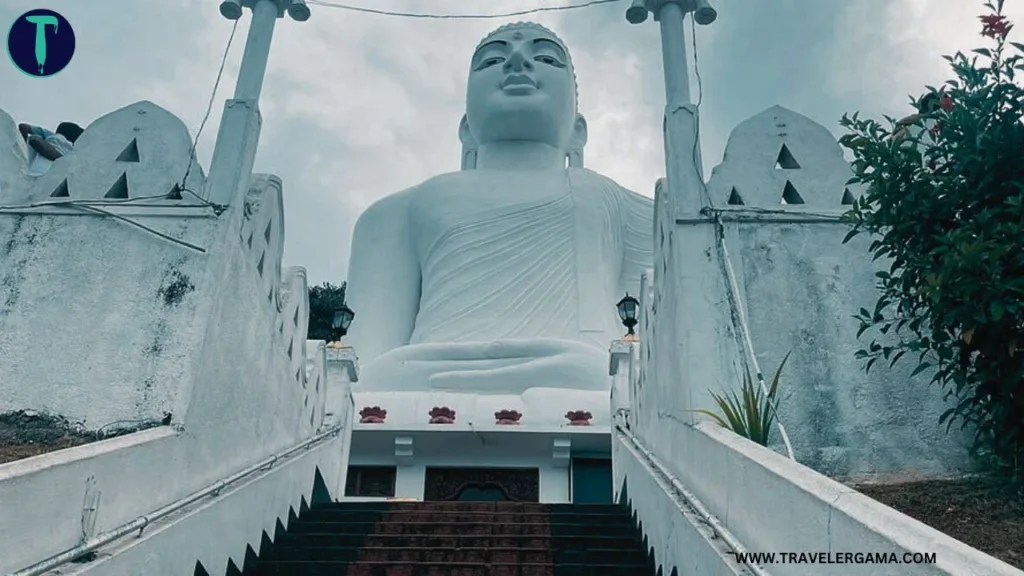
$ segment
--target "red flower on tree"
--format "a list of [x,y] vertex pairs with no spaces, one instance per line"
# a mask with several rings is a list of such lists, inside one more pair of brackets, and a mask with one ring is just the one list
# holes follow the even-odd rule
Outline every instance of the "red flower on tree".
[[983,24],[982,35],[996,39],[1004,39],[1012,28],[1012,25],[1003,14],[988,14],[979,17]]

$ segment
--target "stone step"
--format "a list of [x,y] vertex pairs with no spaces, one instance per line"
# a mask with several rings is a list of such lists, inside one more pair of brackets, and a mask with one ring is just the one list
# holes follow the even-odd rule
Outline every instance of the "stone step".
[[565,535],[596,535],[627,536],[632,533],[633,527],[627,523],[604,524],[600,523],[569,523],[551,524],[547,523],[487,522],[483,521],[469,522],[452,521],[445,518],[434,520],[421,520],[413,522],[378,522],[308,521],[301,519],[288,525],[288,533],[377,534],[425,535],[444,534],[469,535],[536,535],[540,536]]
[[411,541],[422,547],[447,548],[551,548],[556,550],[611,549],[623,550],[633,548],[642,549],[642,540],[633,533],[626,537],[599,534],[587,535],[574,535],[553,537],[529,535],[499,535],[432,534],[413,537],[399,534],[372,534],[294,533],[288,532],[279,537],[274,546],[292,547],[307,546],[320,548],[329,547],[351,547],[368,546],[372,547],[409,546]]
[[629,515],[628,509],[622,505],[611,504],[532,503],[510,502],[412,502],[390,501],[343,501],[318,504],[315,509],[320,510],[379,511],[401,511],[405,510],[420,511],[438,510],[446,511],[493,512],[530,512],[553,513],[571,513],[588,514],[592,513]]
[[347,547],[287,546],[273,549],[266,557],[265,561],[346,562],[399,562],[512,564],[517,563],[535,564],[552,563],[561,565],[574,563],[603,565],[642,564],[647,561],[647,555],[632,541],[632,546],[606,549],[593,548],[583,549],[556,549],[549,547],[502,547],[494,546],[472,547],[422,546],[353,546]]
[[343,502],[305,507],[268,549],[263,549],[255,566],[246,568],[245,576],[276,575],[305,576],[335,575],[340,576],[652,576],[655,572],[627,509],[621,506],[475,502]]
[[401,510],[381,511],[357,509],[318,508],[309,510],[302,515],[302,521],[389,522],[405,522],[429,519],[463,522],[508,522],[566,524],[581,523],[628,524],[632,521],[631,517],[618,511],[609,511],[582,513],[576,512],[528,512],[488,511],[443,511]]
[[253,572],[253,576],[643,576],[655,573],[645,564],[623,565],[578,564],[526,563],[503,564],[467,563],[357,562],[359,563],[282,561],[261,563]]

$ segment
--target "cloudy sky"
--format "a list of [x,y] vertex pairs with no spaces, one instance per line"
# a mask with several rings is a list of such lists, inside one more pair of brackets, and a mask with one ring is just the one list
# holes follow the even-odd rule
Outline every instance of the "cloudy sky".
[[[278,174],[285,182],[286,264],[306,266],[311,284],[345,280],[351,231],[356,218],[373,200],[459,166],[458,121],[462,114],[469,56],[481,37],[507,20],[426,20],[370,15],[312,4],[313,16],[307,23],[278,20],[261,106],[264,122],[256,171]],[[907,96],[949,77],[942,54],[979,46],[981,0],[718,0],[719,19],[713,26],[697,28],[697,54],[703,83],[702,128],[706,168],[718,164],[730,130],[743,120],[776,103],[800,112],[838,133],[837,119],[846,111],[900,115],[908,113]],[[52,79],[31,79],[0,60],[0,108],[18,120],[52,127],[66,119],[82,124],[135,101],[150,100],[180,116],[194,135],[202,119],[233,24],[219,16],[216,0],[0,0],[0,27],[5,28],[26,10],[45,7],[62,12],[75,29],[79,49],[69,67]],[[664,96],[657,24],[629,25],[623,17],[629,0],[532,18],[555,30],[568,44],[578,71],[582,111],[589,121],[588,166],[643,194],[653,195],[653,182],[664,173],[660,126]],[[474,12],[497,13],[543,6],[579,4],[582,0],[344,0],[349,4],[387,10],[452,14]],[[210,120],[200,139],[199,158],[207,168],[223,102],[233,90],[248,23],[248,15],[239,24]],[[1024,22],[1024,3],[1010,1],[1009,18]]]

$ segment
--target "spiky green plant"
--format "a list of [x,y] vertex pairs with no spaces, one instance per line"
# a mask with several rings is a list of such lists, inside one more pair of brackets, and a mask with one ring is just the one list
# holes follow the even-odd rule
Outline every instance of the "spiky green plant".
[[748,370],[744,375],[744,380],[738,395],[735,391],[727,391],[720,394],[710,391],[718,407],[720,412],[701,409],[696,411],[712,418],[715,422],[739,435],[765,446],[770,443],[772,427],[777,416],[775,410],[777,393],[781,372],[791,353],[787,353],[776,371],[766,395],[752,377]]

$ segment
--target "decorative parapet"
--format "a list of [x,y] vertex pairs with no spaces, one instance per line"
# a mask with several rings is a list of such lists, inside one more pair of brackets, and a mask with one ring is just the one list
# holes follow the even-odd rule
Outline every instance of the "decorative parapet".
[[28,176],[28,151],[15,123],[9,115],[0,111],[0,204],[8,205],[65,199],[70,200],[110,200],[157,199],[165,201],[179,201],[183,204],[196,204],[197,198],[188,191],[202,195],[205,183],[203,171],[195,157],[189,132],[180,119],[166,110],[148,101],[141,101],[109,113],[90,124],[76,142],[73,152],[56,160],[44,175],[36,177]]
[[[264,174],[255,174],[245,197],[243,211],[243,218],[239,236],[243,246],[248,250],[263,287],[262,292],[268,300],[278,311],[282,311],[280,295],[284,238],[284,223],[282,193],[282,182],[277,176]],[[308,293],[306,307],[308,311]]]
[[277,322],[277,330],[286,347],[285,352],[291,364],[291,372],[294,376],[296,383],[305,387],[307,383],[303,371],[306,355],[307,334],[309,315],[308,289],[305,269],[300,267],[289,267],[282,272],[284,281],[280,287],[278,303],[280,307]]
[[806,208],[841,210],[856,199],[860,190],[846,184],[852,174],[850,168],[836,139],[826,128],[804,116],[780,106],[773,106],[738,125],[730,135],[722,163],[715,167],[708,185],[708,191],[715,207],[748,207],[796,210]]
[[325,348],[322,341],[312,341],[313,347],[306,346],[308,341],[304,341],[301,349],[304,357],[303,376],[301,384],[304,389],[304,410],[309,413],[308,425],[312,431],[318,430],[325,424],[327,409],[327,382]]

